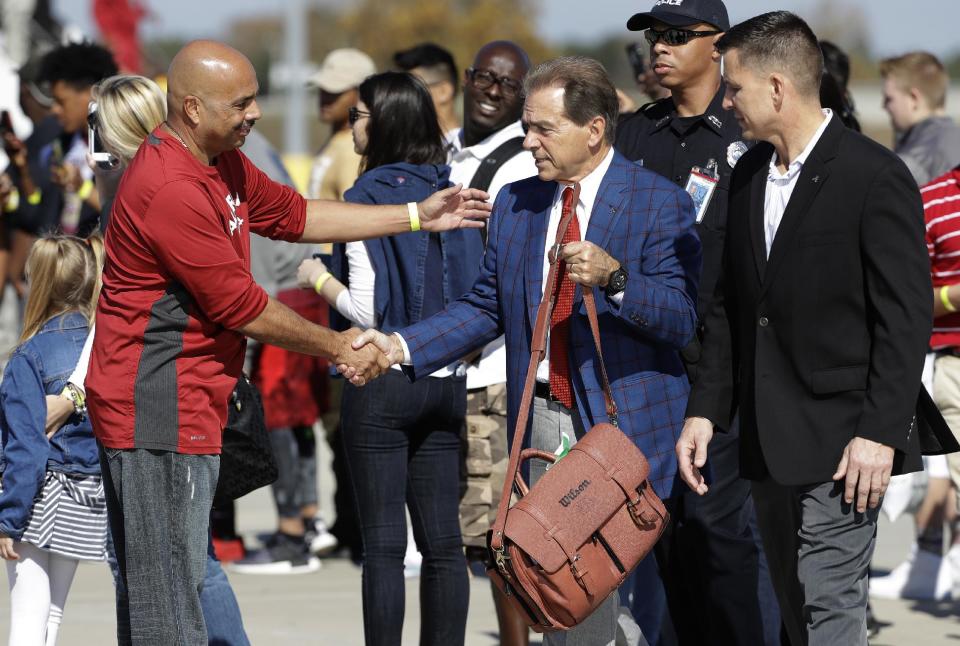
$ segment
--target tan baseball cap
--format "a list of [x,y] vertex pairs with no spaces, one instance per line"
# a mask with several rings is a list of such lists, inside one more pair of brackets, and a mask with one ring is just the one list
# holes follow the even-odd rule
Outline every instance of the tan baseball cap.
[[331,51],[324,60],[320,68],[307,82],[308,86],[318,88],[326,92],[336,94],[357,87],[368,77],[376,73],[376,67],[374,61],[366,54],[359,50],[351,48],[344,48]]

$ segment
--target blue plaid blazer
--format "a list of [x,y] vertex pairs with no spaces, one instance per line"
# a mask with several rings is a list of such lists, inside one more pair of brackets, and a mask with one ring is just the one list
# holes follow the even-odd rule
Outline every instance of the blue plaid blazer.
[[[702,247],[695,232],[693,204],[687,194],[671,182],[616,154],[601,184],[588,225],[586,239],[604,249],[626,268],[630,278],[619,306],[595,289],[602,346],[622,431],[634,441],[651,463],[651,481],[661,498],[672,494],[676,472],[675,443],[681,430],[689,387],[679,351],[695,336],[697,289]],[[507,185],[496,198],[489,225],[487,246],[480,274],[471,291],[436,315],[399,331],[410,351],[411,365],[404,368],[411,378],[423,377],[505,333],[507,354],[509,429],[513,433],[530,356],[530,339],[542,293],[542,273],[548,221],[558,184],[533,178]],[[577,407],[587,428],[607,420],[593,339],[578,286],[570,335],[570,363]]]

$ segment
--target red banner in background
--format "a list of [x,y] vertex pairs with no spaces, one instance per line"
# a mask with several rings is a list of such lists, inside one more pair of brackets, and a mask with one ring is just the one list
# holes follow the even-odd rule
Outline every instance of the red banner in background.
[[93,15],[104,40],[112,51],[121,71],[131,73],[141,73],[142,63],[138,33],[138,24],[148,12],[137,0],[93,0]]

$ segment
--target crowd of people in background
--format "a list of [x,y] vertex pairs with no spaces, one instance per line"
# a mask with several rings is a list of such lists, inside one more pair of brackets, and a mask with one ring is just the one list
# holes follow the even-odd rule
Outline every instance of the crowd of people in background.
[[[381,62],[352,47],[330,51],[308,82],[328,133],[300,193],[274,146],[256,129],[258,80],[245,54],[216,41],[193,41],[177,53],[161,83],[119,69],[112,51],[93,42],[69,43],[30,58],[18,68],[18,106],[31,128],[15,128],[5,105],[0,130],[8,164],[0,175],[0,295],[17,299],[18,325],[0,385],[0,548],[10,584],[10,644],[55,645],[78,562],[107,561],[114,579],[118,644],[250,644],[228,575],[314,573],[323,558],[348,558],[362,568],[363,639],[371,645],[399,645],[404,621],[405,577],[420,576],[420,644],[464,644],[471,572],[482,577],[530,351],[529,337],[554,237],[563,239],[557,316],[535,390],[531,446],[560,456],[604,415],[586,325],[572,295],[595,289],[622,427],[652,463],[651,483],[670,509],[672,523],[652,553],[587,623],[543,638],[556,645],[861,644],[879,628],[867,598],[960,599],[960,454],[921,457],[911,430],[924,345],[923,383],[952,432],[960,437],[960,128],[945,112],[950,77],[937,57],[921,50],[882,60],[877,71],[895,139],[889,152],[863,136],[850,88],[850,58],[791,13],[773,12],[732,26],[722,0],[659,2],[625,22],[646,41],[629,51],[637,88],[615,88],[600,63],[580,56],[532,62],[521,43],[499,40],[483,45],[464,69],[437,43],[418,43]],[[230,395],[246,373],[262,398],[264,423],[279,477],[270,485],[278,519],[257,550],[236,535],[234,505],[213,503]],[[880,508],[891,518],[914,512],[917,538],[904,562],[884,576],[868,577]],[[500,644],[528,645],[530,618],[492,585]],[[321,509],[317,459],[326,444],[332,453],[333,508]],[[829,221],[825,198],[844,202],[845,218]]]

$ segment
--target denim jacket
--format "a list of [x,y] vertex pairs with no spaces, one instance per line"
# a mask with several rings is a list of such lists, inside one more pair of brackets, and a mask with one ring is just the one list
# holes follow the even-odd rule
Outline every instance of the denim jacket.
[[100,475],[100,469],[96,441],[88,418],[82,419],[73,414],[49,441],[45,435],[46,395],[60,394],[79,359],[88,331],[88,321],[79,312],[69,312],[53,318],[44,325],[38,333],[14,350],[6,367],[0,387],[0,429],[3,449],[2,476],[3,491],[0,495],[0,532],[18,540],[27,526],[34,500],[41,491],[47,470],[76,475]]
[[[439,234],[443,266],[442,277],[424,276],[429,233],[423,231],[367,240],[365,244],[375,275],[375,304],[376,326],[382,331],[389,333],[421,320],[427,289],[440,288],[443,307],[471,289],[479,271],[483,248],[480,232],[475,229],[460,229]],[[449,187],[449,167],[445,165],[394,163],[375,168],[360,176],[353,187],[344,194],[345,201],[368,204],[401,204],[413,201],[419,202],[438,190]],[[331,271],[341,282],[350,285],[344,244],[334,246]],[[332,316],[331,326],[343,328],[348,326],[338,325],[337,316]]]

